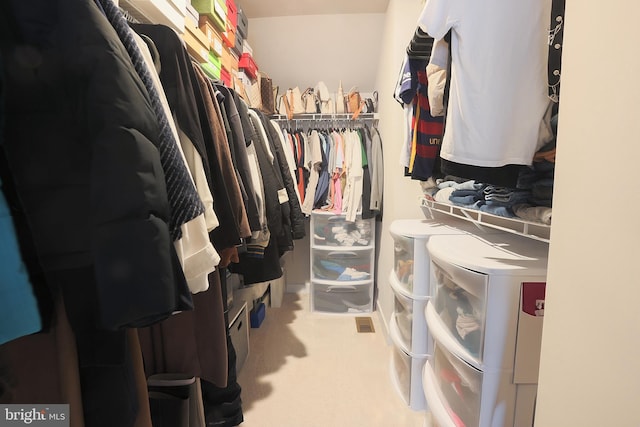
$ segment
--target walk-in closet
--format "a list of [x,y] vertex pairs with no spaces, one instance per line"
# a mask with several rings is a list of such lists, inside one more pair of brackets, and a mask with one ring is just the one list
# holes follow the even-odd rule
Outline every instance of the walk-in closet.
[[636,20],[640,6],[621,1],[517,0],[325,0],[6,0],[0,8],[0,426],[119,427],[565,427],[638,426],[640,383],[636,276],[638,229],[634,219],[636,178],[640,60],[634,54],[640,34]]

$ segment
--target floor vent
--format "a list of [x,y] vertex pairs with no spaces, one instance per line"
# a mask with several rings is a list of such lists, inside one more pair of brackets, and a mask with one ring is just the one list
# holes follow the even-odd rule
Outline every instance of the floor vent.
[[356,324],[356,328],[358,333],[374,333],[375,331],[374,325],[371,317],[357,317],[355,318]]

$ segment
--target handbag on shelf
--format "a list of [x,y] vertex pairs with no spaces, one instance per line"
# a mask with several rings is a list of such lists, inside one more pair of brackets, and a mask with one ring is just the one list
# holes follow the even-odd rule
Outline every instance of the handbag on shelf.
[[297,86],[292,89],[290,89],[287,93],[289,103],[294,115],[303,114],[305,111],[302,95],[299,88]]
[[287,111],[285,105],[285,97],[284,95],[280,95],[278,98],[277,109],[277,113],[280,115],[287,115]]
[[284,115],[286,114],[289,119],[296,115],[305,113],[305,105],[304,107],[302,96],[298,87],[293,88],[288,88],[285,92],[280,98],[278,106],[278,113]]
[[371,98],[365,98],[363,107],[361,113],[371,113],[375,112],[373,101]]
[[252,84],[250,96],[251,100],[250,104],[252,108],[256,108],[266,114],[271,115],[275,114],[275,109],[274,90],[272,81],[264,72],[258,72],[255,83]]
[[365,98],[361,113],[373,113],[377,112],[378,94],[377,90],[372,93],[372,98]]
[[315,93],[314,88],[308,87],[302,94],[302,100],[304,105],[304,109],[305,113],[310,114],[314,114],[319,112],[318,107],[317,97]]
[[277,103],[279,92],[279,86],[275,85],[277,86],[273,86],[272,93],[273,91],[272,97],[273,95],[273,114],[278,114]]
[[315,90],[316,96],[317,101],[319,105],[319,112],[323,114],[335,114],[335,104],[333,98],[329,92],[326,84],[321,80],[316,86]]
[[279,99],[278,110],[278,114],[286,116],[289,121],[293,118],[293,110],[289,102],[289,97],[287,96],[288,90],[287,93],[283,94]]
[[347,95],[347,100],[348,110],[352,115],[353,120],[357,119],[359,115],[362,111],[364,104],[361,97],[359,92],[356,87],[353,87]]

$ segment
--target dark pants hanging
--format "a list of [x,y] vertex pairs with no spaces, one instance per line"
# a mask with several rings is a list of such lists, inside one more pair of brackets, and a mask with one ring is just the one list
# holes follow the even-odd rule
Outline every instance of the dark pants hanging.
[[136,386],[135,372],[128,342],[126,330],[110,331],[100,329],[98,301],[93,268],[78,269],[52,272],[48,274],[49,283],[62,290],[69,322],[75,334],[77,350],[83,408],[86,427],[126,427],[133,426],[138,412],[138,392]]
[[[229,333],[227,332],[228,373],[227,386],[223,388],[217,387],[213,384],[207,381],[201,380],[201,384],[207,427],[231,427],[239,425],[243,421],[243,417],[241,397],[241,388],[237,381],[236,362],[237,357]],[[225,313],[225,322],[226,330],[229,330],[228,308],[227,303],[226,269],[220,267],[219,272],[221,283]]]

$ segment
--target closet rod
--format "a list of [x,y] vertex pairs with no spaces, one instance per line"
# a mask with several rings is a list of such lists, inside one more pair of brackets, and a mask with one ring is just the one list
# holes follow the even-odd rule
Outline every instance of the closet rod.
[[291,121],[295,120],[316,121],[320,120],[327,121],[349,120],[354,122],[375,120],[379,119],[377,113],[361,113],[357,119],[353,120],[351,113],[337,114],[325,114],[319,113],[313,114],[309,113],[307,114],[296,114],[290,119],[285,115],[276,114],[269,117],[273,120],[280,121]]

